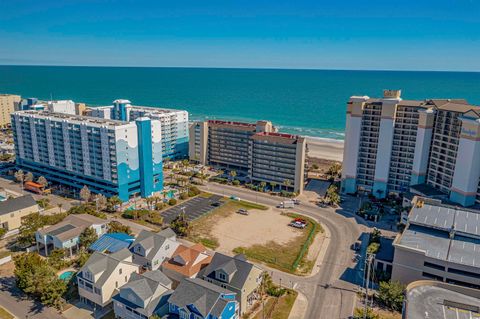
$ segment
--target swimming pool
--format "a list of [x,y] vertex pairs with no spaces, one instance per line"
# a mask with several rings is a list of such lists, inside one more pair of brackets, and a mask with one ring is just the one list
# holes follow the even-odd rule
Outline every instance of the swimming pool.
[[66,271],[59,275],[59,279],[60,279],[64,281],[68,281],[74,276],[75,272],[76,271]]
[[3,201],[7,200],[5,199],[7,198],[1,195],[0,196],[0,202]]

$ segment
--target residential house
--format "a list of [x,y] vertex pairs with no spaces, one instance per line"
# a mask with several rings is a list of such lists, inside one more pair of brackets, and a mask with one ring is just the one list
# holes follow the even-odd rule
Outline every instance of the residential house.
[[0,227],[8,231],[12,230],[17,229],[21,226],[21,220],[26,216],[32,213],[35,213],[39,211],[39,207],[34,199],[31,195],[26,195],[21,197],[6,199],[8,200],[0,202]]
[[108,221],[88,214],[72,214],[67,216],[64,220],[57,224],[40,229],[36,233],[37,251],[39,251],[43,248],[46,257],[52,249],[65,249],[69,252],[70,256],[76,251],[78,250],[80,243],[80,236],[85,229],[90,227],[94,229],[99,237],[100,236],[107,232],[107,225]]
[[162,265],[162,270],[167,276],[173,280],[176,286],[183,278],[195,278],[199,272],[211,262],[212,257],[207,254],[204,246],[200,244],[196,244],[190,247],[180,244],[170,259],[165,261]]
[[235,293],[213,284],[197,278],[185,278],[180,284],[171,296],[169,300],[169,314],[176,315],[181,319],[223,319],[238,318],[238,303],[235,298]]
[[258,289],[262,280],[263,269],[247,261],[244,255],[240,254],[232,257],[219,253],[215,253],[210,263],[202,272],[199,277],[209,282],[222,287],[236,293],[236,298],[240,306],[240,314],[243,315],[255,302],[258,298]]
[[176,234],[170,229],[168,228],[157,233],[149,231],[142,230],[130,247],[130,249],[133,254],[133,262],[149,270],[157,270],[165,260],[171,257],[179,245],[179,244],[176,240]]
[[127,249],[123,249],[113,254],[106,254],[98,252],[94,252],[85,264],[80,270],[77,275],[78,287],[78,291],[82,302],[97,309],[105,308],[111,301],[113,296],[118,293],[118,289],[129,282],[131,275],[139,272],[139,267],[132,262],[132,253]]
[[130,278],[129,282],[120,288],[120,292],[113,297],[114,310],[116,318],[125,319],[147,319],[154,315],[165,316],[168,312],[168,299],[172,293],[172,281],[164,274],[159,270],[155,270],[140,274],[133,273]]

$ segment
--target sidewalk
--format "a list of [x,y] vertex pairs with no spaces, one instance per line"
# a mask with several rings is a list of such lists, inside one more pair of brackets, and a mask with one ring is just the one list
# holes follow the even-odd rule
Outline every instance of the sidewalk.
[[298,292],[298,294],[293,306],[290,312],[288,319],[302,319],[305,317],[308,306],[308,302],[307,299],[302,293]]

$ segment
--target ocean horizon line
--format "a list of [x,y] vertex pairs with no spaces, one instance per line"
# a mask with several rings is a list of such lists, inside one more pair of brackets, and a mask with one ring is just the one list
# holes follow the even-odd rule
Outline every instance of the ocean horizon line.
[[60,67],[83,68],[114,68],[137,69],[196,69],[219,70],[265,70],[296,71],[326,71],[349,72],[387,72],[410,73],[475,73],[473,74],[480,73],[480,70],[433,70],[423,69],[419,70],[403,69],[366,69],[358,68],[360,69],[326,68],[308,68],[300,67],[302,68],[282,67],[245,67],[223,66],[145,66],[123,65],[79,65],[57,64],[0,64],[0,67]]

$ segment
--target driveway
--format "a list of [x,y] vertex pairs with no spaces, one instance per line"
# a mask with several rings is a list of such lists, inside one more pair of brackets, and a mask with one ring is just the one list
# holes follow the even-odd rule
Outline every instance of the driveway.
[[218,202],[222,199],[222,196],[214,195],[208,198],[200,196],[191,199],[179,204],[178,205],[163,212],[160,213],[165,223],[169,224],[177,217],[183,212],[185,213],[187,220],[191,221],[196,219],[216,208],[215,206],[212,206],[213,203]]

